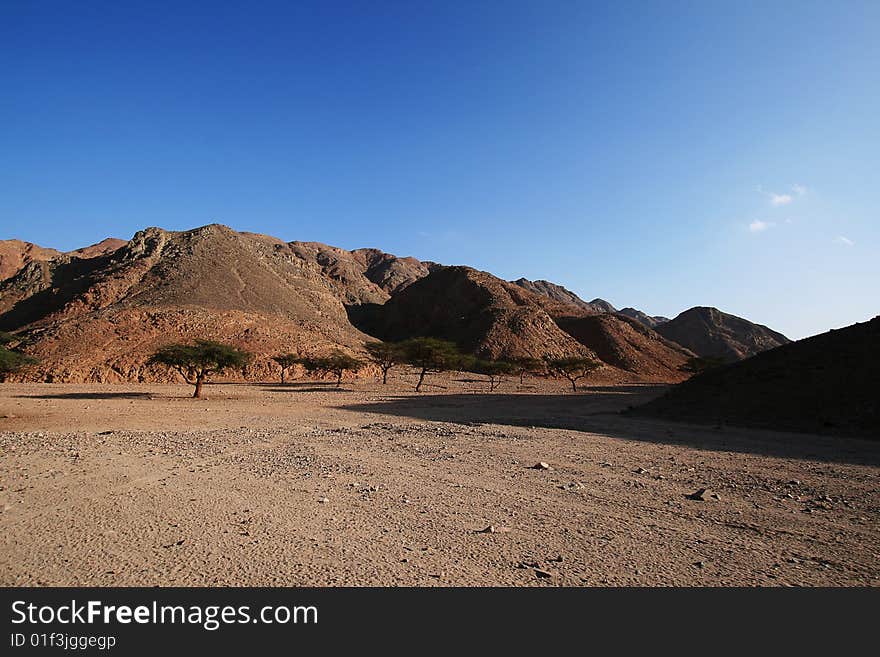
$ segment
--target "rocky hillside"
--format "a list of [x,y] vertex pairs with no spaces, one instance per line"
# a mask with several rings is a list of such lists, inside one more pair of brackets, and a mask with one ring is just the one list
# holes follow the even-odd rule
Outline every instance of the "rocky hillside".
[[[427,335],[454,340],[462,349],[487,357],[583,355],[603,360],[605,380],[679,381],[684,377],[681,366],[694,353],[710,355],[726,344],[732,358],[785,338],[766,329],[711,309],[695,309],[657,327],[666,338],[649,329],[647,316],[633,309],[630,318],[599,298],[587,303],[565,288],[547,281],[518,280],[512,283],[468,267],[445,267],[372,249],[347,250],[315,242],[287,242],[265,235],[236,232],[224,226],[214,225],[177,233],[153,227],[139,232],[129,241],[110,238],[92,246],[64,253],[13,240],[0,243],[3,267],[12,274],[0,282],[0,330],[15,331],[25,338],[25,349],[40,358],[40,365],[22,375],[39,380],[72,381],[169,380],[165,371],[143,365],[155,347],[173,341],[207,338],[231,342],[258,355],[247,375],[264,377],[276,368],[269,358],[282,350],[316,353],[337,347],[357,352],[372,337],[394,340]],[[711,311],[701,322],[687,321],[697,310]],[[687,328],[673,337],[667,326]]]
[[530,356],[540,358],[546,356],[582,355],[603,361],[606,365],[603,375],[629,375],[632,380],[679,381],[686,377],[680,368],[694,354],[670,342],[633,320],[612,314],[598,314],[579,305],[569,304],[547,295],[531,292],[524,285],[504,281],[487,273],[464,267],[442,267],[394,296],[384,306],[373,306],[361,317],[363,330],[389,340],[425,335],[456,341],[465,350],[491,358]]
[[654,328],[661,323],[668,322],[668,318],[661,316],[650,316],[640,310],[631,307],[627,307],[616,311],[620,314],[636,320],[642,324],[650,328]]
[[374,249],[359,249],[350,251],[316,242],[294,242],[289,243],[292,252],[299,258],[318,267],[332,286],[339,298],[348,306],[369,303],[384,303],[390,296],[425,276],[438,266],[431,262],[423,262],[411,257],[399,257]]
[[595,312],[606,312],[602,307],[596,306],[583,300],[578,296],[563,286],[544,280],[539,280],[533,281],[523,278],[511,282],[514,284],[536,294],[542,295],[548,298],[558,302],[572,305],[586,311]]
[[687,421],[759,427],[780,430],[863,437],[880,441],[880,397],[877,393],[877,373],[880,369],[880,316],[872,320],[784,345],[744,360],[708,371],[672,389],[664,396],[636,410],[637,414]]
[[791,342],[787,337],[766,327],[710,307],[695,307],[683,312],[673,319],[655,326],[656,331],[665,337],[689,349],[701,357],[717,358],[730,363]]
[[61,252],[51,249],[44,248],[31,243],[15,239],[0,240],[0,280],[6,279],[14,275],[30,263],[50,260],[61,255]]
[[557,324],[581,343],[590,347],[601,360],[620,369],[664,381],[678,381],[688,378],[681,368],[694,354],[681,346],[664,338],[638,321],[616,314],[605,313],[579,317],[557,317]]
[[267,236],[239,233],[218,225],[177,233],[152,227],[138,233],[124,247],[90,259],[63,256],[47,262],[33,262],[0,285],[0,300],[16,299],[0,316],[0,327],[25,335],[31,352],[42,360],[32,377],[60,381],[165,380],[167,373],[143,365],[151,351],[172,340],[208,337],[233,343],[258,354],[255,370],[269,371],[269,356],[281,350],[317,351],[335,346],[358,348],[366,338],[349,323],[345,308],[320,268],[300,258],[288,244]]
[[549,314],[566,306],[483,272],[468,267],[456,266],[440,268],[396,294],[384,306],[375,306],[359,320],[363,329],[386,340],[394,341],[416,336],[431,336],[454,341],[463,349],[485,357],[562,355],[567,354],[594,355],[557,326]]

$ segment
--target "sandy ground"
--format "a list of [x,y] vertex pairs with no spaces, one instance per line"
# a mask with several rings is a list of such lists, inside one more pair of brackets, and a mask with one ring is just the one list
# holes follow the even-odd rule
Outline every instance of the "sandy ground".
[[[191,400],[186,386],[0,385],[0,585],[18,585],[876,585],[880,583],[880,443],[716,427],[699,427],[623,417],[617,412],[660,393],[660,386],[616,386],[566,394],[564,383],[533,381],[523,389],[510,382],[489,396],[485,384],[461,378],[434,378],[429,392],[417,395],[405,384],[346,383],[340,392],[322,383],[211,385],[204,400]],[[685,497],[703,486],[719,494],[702,502]],[[551,470],[530,467],[545,461]]]

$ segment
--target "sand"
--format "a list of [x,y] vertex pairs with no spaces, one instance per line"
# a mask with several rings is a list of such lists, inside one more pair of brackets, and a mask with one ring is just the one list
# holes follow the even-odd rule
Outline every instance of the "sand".
[[[639,385],[588,388],[576,394],[564,391],[568,382],[509,381],[490,396],[485,383],[458,376],[432,378],[429,391],[418,396],[399,375],[386,387],[371,381],[348,382],[338,391],[321,382],[210,385],[203,400],[191,400],[188,386],[0,384],[0,585],[319,585],[439,586],[880,585],[880,443],[721,427],[684,425],[620,416],[618,411],[655,397],[664,387]],[[704,502],[686,496],[707,487]],[[541,461],[552,469],[532,468]]]

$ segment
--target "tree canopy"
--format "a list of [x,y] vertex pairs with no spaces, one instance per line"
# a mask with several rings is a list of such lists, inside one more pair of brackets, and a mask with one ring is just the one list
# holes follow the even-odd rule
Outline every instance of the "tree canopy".
[[147,363],[165,365],[173,368],[178,371],[189,384],[195,386],[193,397],[197,398],[201,396],[201,391],[205,378],[210,374],[234,367],[242,367],[250,361],[251,354],[227,344],[206,340],[196,340],[194,344],[175,344],[167,345],[154,352]]
[[288,369],[294,365],[299,363],[301,357],[296,354],[286,353],[287,354],[282,354],[272,357],[272,360],[278,364],[281,368],[280,381],[283,385],[285,381],[285,374]]
[[561,358],[547,359],[547,368],[552,374],[564,377],[570,381],[572,386],[573,391],[577,391],[576,384],[577,380],[587,376],[594,370],[600,367],[600,363],[590,358],[578,357],[565,357]]
[[387,342],[380,342],[377,341],[365,343],[365,349],[368,354],[370,361],[379,366],[382,372],[382,383],[387,385],[387,379],[388,371],[396,365],[401,363],[403,356],[399,344]]
[[453,342],[427,337],[416,337],[398,343],[403,362],[417,368],[420,372],[418,382],[416,386],[416,392],[420,391],[425,375],[429,372],[439,372],[457,369],[462,366],[465,357]]
[[336,376],[336,387],[339,387],[343,376],[346,371],[356,372],[362,368],[364,364],[361,360],[354,357],[339,350],[334,350],[330,355],[315,357],[303,357],[296,360],[309,372],[315,374],[327,373]]
[[504,360],[491,360],[475,359],[467,365],[467,370],[488,377],[490,388],[490,392],[493,392],[500,384],[505,375],[512,374],[518,370],[514,364]]

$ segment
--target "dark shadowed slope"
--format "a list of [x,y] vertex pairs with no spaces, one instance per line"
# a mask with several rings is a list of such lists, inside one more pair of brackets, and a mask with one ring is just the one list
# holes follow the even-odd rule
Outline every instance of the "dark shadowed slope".
[[675,387],[662,397],[638,409],[635,413],[686,421],[721,423],[783,430],[880,439],[880,395],[877,381],[880,370],[880,316],[870,321],[784,345],[742,361],[711,370]]

